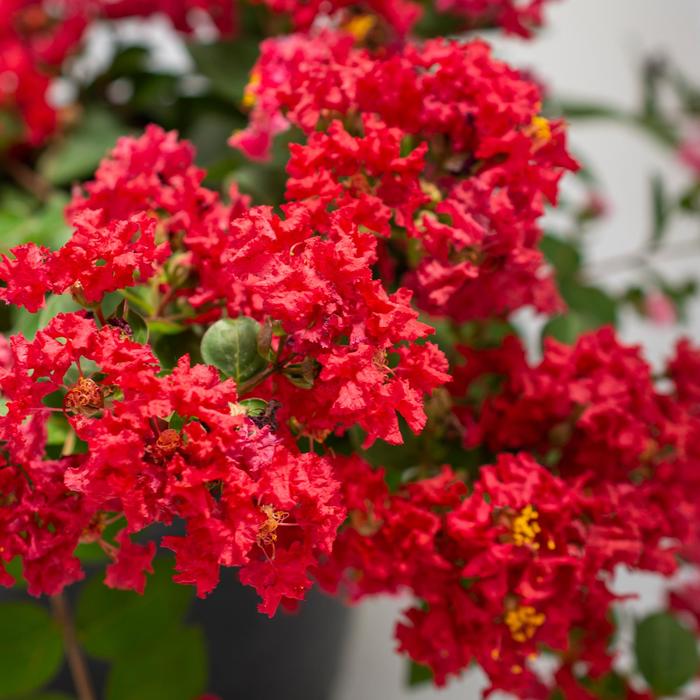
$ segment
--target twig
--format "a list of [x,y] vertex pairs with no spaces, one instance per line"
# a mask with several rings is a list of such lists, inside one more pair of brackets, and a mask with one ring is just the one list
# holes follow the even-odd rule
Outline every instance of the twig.
[[24,189],[29,192],[41,202],[46,202],[50,197],[52,190],[51,186],[48,181],[29,167],[19,161],[9,158],[2,160],[2,166],[10,177],[19,185]]
[[50,597],[51,608],[54,616],[62,629],[67,660],[79,700],[96,700],[96,695],[94,691],[85,660],[79,645],[73,619],[64,593],[63,592]]
[[666,259],[670,260],[692,254],[700,254],[700,240],[691,240],[669,245],[652,252],[648,252],[624,254],[599,261],[592,261],[583,272],[583,277],[589,281],[605,276],[628,271],[648,266],[656,260]]

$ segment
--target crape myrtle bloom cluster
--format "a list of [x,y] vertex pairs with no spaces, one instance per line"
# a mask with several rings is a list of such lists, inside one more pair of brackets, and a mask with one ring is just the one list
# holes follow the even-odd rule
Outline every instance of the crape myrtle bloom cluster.
[[325,32],[312,36],[294,35],[265,41],[248,90],[252,107],[250,127],[232,137],[231,143],[253,157],[267,157],[273,137],[293,124],[306,132],[306,143],[292,145],[287,198],[303,202],[323,219],[329,209],[336,210],[382,238],[379,248],[383,279],[390,284],[392,272],[400,283],[414,290],[420,309],[462,321],[502,314],[529,304],[546,313],[558,310],[561,302],[537,245],[542,234],[538,224],[546,201],[555,203],[560,176],[577,165],[566,151],[563,123],[545,119],[540,113],[540,93],[536,85],[493,57],[485,43],[431,40],[419,47],[411,44],[394,53],[375,52],[355,47],[352,38],[340,33]]
[[[299,452],[296,437],[323,441],[331,432],[340,435],[357,425],[365,429],[367,446],[378,438],[400,443],[397,413],[418,433],[426,422],[422,397],[447,380],[447,362],[436,346],[424,340],[432,328],[418,321],[407,289],[388,294],[370,268],[376,260],[376,238],[337,212],[316,232],[304,204],[289,205],[281,218],[266,208],[247,209],[246,200],[236,194],[228,204],[201,184],[204,173],[192,165],[192,146],[152,125],[140,138],[123,138],[98,169],[95,180],[76,190],[66,213],[76,231],[58,252],[27,244],[13,250],[1,265],[4,300],[38,310],[48,294],[68,293],[89,311],[58,315],[30,342],[20,335],[12,337],[0,383],[8,411],[0,421],[0,438],[12,489],[3,501],[3,562],[19,555],[32,593],[54,593],[83,575],[73,551],[79,542],[98,542],[114,561],[107,569],[107,585],[142,590],[156,546],[131,539],[152,524],[185,520],[186,535],[164,537],[162,544],[176,552],[176,581],[195,585],[202,596],[217,585],[220,566],[240,567],[240,580],[255,587],[263,598],[260,609],[272,615],[279,604],[304,598],[317,557],[328,554],[345,512],[331,453]],[[105,293],[126,288],[141,311],[149,294],[157,299],[150,318],[185,317],[192,328],[213,322],[224,313],[254,317],[271,335],[256,384],[258,396],[274,399],[279,413],[266,421],[249,415],[241,402],[248,388],[221,379],[215,367],[193,364],[185,354],[167,374],[149,346],[135,341],[125,302],[109,315],[101,308]],[[63,421],[76,448],[48,457],[47,421]],[[44,483],[47,517],[36,519],[37,488]],[[112,538],[104,531],[112,522],[124,527]]]
[[[221,37],[235,36],[238,31],[238,18],[243,3],[232,0],[64,0],[4,0],[0,9],[0,147],[18,146],[40,147],[56,131],[60,117],[50,98],[51,79],[61,74],[66,59],[80,50],[83,38],[93,22],[165,15],[176,30],[190,36],[203,26],[214,29]],[[271,13],[287,17],[295,30],[308,30],[315,24],[330,22],[362,38],[372,31],[382,42],[393,36],[399,39],[409,34],[423,14],[421,4],[408,0],[343,0],[304,2],[297,0],[256,0],[253,4],[263,5]],[[532,0],[524,6],[512,0],[438,0],[433,9],[462,19],[465,28],[486,25],[498,25],[508,32],[528,36],[531,29],[541,24],[543,0]]]
[[[267,429],[258,429],[238,406],[236,387],[230,379],[222,383],[214,367],[193,365],[185,355],[170,374],[163,375],[150,349],[131,340],[123,330],[109,325],[98,328],[94,320],[80,313],[59,315],[30,342],[17,335],[12,340],[8,366],[0,378],[0,389],[9,403],[0,427],[3,444],[2,560],[20,556],[31,594],[55,593],[84,575],[73,552],[78,543],[97,541],[114,561],[107,568],[105,583],[109,586],[143,591],[156,544],[137,544],[130,536],[156,521],[168,524],[178,517],[187,523],[186,535],[164,537],[163,545],[175,551],[178,582],[196,585],[199,596],[208,594],[218,583],[220,566],[239,566],[241,581],[255,587],[262,597],[260,609],[272,615],[281,601],[301,600],[310,584],[308,572],[319,553],[328,552],[344,513],[330,462],[312,453],[303,455]],[[58,409],[85,450],[51,460],[45,459],[46,423],[51,411],[46,402],[60,404]],[[124,524],[112,543],[104,538],[104,530],[113,520]],[[13,583],[4,573],[3,584]]]
[[[331,590],[343,589],[354,599],[383,592],[409,592],[417,599],[396,627],[399,649],[432,670],[438,685],[476,660],[489,676],[491,690],[502,689],[524,698],[550,698],[552,690],[529,663],[542,651],[559,656],[559,666],[551,681],[571,698],[593,698],[584,681],[601,678],[611,669],[612,605],[617,600],[611,586],[616,566],[671,576],[682,562],[697,563],[700,490],[698,451],[698,374],[700,352],[683,341],[665,373],[675,386],[656,386],[638,348],[621,345],[608,328],[584,336],[572,347],[548,340],[542,361],[530,366],[518,341],[510,336],[498,348],[463,351],[467,362],[453,369],[452,411],[462,425],[464,450],[478,450],[483,464],[476,474],[458,465],[389,491],[383,474],[356,457],[342,465],[341,475],[349,516],[320,579]],[[672,595],[674,607],[696,614],[691,586]]]

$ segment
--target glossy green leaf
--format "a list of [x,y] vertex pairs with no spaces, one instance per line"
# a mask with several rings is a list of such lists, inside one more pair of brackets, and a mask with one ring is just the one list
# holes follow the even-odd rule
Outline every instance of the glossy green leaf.
[[149,329],[145,320],[141,315],[130,309],[129,309],[126,319],[133,333],[133,340],[138,343],[145,344],[148,342],[149,336]]
[[63,660],[63,647],[60,629],[46,609],[35,603],[5,603],[0,605],[0,698],[6,698],[38,690],[51,680],[60,668]]
[[171,580],[172,572],[169,561],[164,558],[155,560],[155,574],[148,577],[145,595],[141,596],[135,592],[109,589],[103,584],[104,573],[100,572],[91,578],[81,590],[76,609],[76,624],[80,641],[87,653],[101,658],[114,659],[128,653],[137,640],[141,643],[151,643],[155,647],[179,626],[192,598],[192,589],[175,583]]
[[659,695],[674,695],[683,686],[698,674],[699,666],[697,641],[693,633],[682,625],[675,617],[667,613],[657,613],[649,616],[637,624],[635,639],[635,652],[638,669],[654,692]]
[[235,319],[222,319],[213,324],[203,336],[201,344],[201,353],[205,362],[216,367],[226,375],[234,378],[237,383],[241,383],[249,379],[264,369],[267,364],[258,351],[258,344],[259,324],[251,318],[245,317],[240,317]]
[[117,660],[110,671],[105,694],[106,700],[191,700],[204,692],[207,678],[207,665],[204,638],[200,629],[183,627],[161,632],[153,642],[146,645],[139,636],[139,629],[135,630],[131,651]]
[[268,405],[268,401],[258,398],[251,398],[240,401],[240,405],[245,409],[247,415],[256,417],[264,415]]

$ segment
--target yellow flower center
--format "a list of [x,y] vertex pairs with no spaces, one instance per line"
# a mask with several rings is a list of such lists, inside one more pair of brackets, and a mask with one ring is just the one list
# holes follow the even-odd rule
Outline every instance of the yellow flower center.
[[538,550],[539,545],[536,541],[537,535],[541,532],[541,528],[538,522],[539,514],[531,505],[526,505],[513,520],[511,525],[513,541],[517,546],[522,546],[529,545]]
[[360,43],[363,42],[376,23],[376,19],[375,15],[365,14],[353,16],[344,26],[344,29],[355,38],[356,42]]
[[530,133],[537,143],[543,144],[549,142],[552,136],[551,126],[549,120],[540,115],[536,115],[532,119],[530,127]]
[[253,107],[257,100],[257,95],[255,89],[261,82],[261,76],[260,72],[256,70],[251,73],[249,81],[244,90],[242,101],[242,106],[248,109]]
[[524,642],[532,638],[546,619],[544,613],[538,613],[534,607],[520,605],[506,612],[504,620],[510,631],[513,639],[517,642]]

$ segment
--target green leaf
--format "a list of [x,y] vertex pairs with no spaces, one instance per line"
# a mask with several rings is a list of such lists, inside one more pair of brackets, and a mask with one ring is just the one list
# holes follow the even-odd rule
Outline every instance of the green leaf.
[[563,343],[569,344],[573,344],[581,334],[590,329],[590,326],[582,315],[571,310],[569,313],[552,318],[544,327],[542,333],[543,338],[552,337]]
[[541,249],[547,260],[556,272],[558,278],[567,279],[573,278],[580,269],[581,265],[581,255],[579,250],[571,243],[561,238],[551,235],[545,235],[541,241],[540,245]]
[[53,678],[60,668],[63,660],[63,649],[61,633],[58,626],[45,609],[35,603],[5,603],[0,605],[0,698],[6,698],[38,690]]
[[652,225],[652,229],[650,245],[653,251],[658,249],[668,228],[667,224],[670,212],[670,207],[668,203],[663,179],[659,174],[655,174],[651,180]]
[[171,579],[172,571],[169,561],[164,558],[154,561],[155,574],[148,579],[144,596],[131,591],[114,590],[106,587],[103,582],[104,574],[99,573],[91,578],[81,591],[76,608],[76,624],[79,638],[86,652],[99,658],[114,659],[128,654],[138,640],[140,644],[152,644],[155,649],[170,632],[179,626],[192,598],[192,589],[175,583]]
[[38,171],[54,185],[66,185],[78,180],[92,175],[100,161],[114,144],[117,138],[125,133],[125,129],[110,111],[102,108],[94,108],[87,111],[79,125],[54,146],[45,151],[38,163]]
[[5,190],[0,198],[0,247],[5,250],[31,241],[52,248],[58,248],[67,240],[70,230],[64,218],[64,208],[68,201],[68,197],[63,193],[52,195],[49,201],[37,208],[34,202],[26,201],[11,190]]
[[[138,645],[133,645],[130,653],[120,658],[114,663],[108,678],[105,696],[107,700],[191,700],[204,692],[207,678],[206,657],[204,638],[201,630],[193,628],[181,628],[159,633],[153,644],[144,647],[141,638]],[[140,631],[137,627],[134,631],[132,642],[137,639]]]
[[237,103],[242,100],[245,87],[249,80],[249,74],[258,56],[259,50],[258,43],[254,40],[237,39],[234,41],[206,44],[199,42],[192,42],[187,46],[199,72],[209,80],[212,90],[223,98]]
[[562,116],[569,119],[625,119],[628,117],[623,114],[615,107],[598,103],[578,101],[565,101],[555,104]]
[[568,284],[561,282],[560,289],[562,296],[568,307],[583,316],[588,330],[608,324],[613,325],[617,324],[617,303],[612,297],[602,290],[596,287],[585,286],[577,284]]
[[266,367],[266,362],[260,355],[258,351],[258,342],[259,324],[251,318],[245,317],[239,317],[235,319],[222,319],[213,324],[205,333],[201,342],[201,353],[205,362],[216,367],[226,375],[234,378],[237,383],[241,383],[254,376]]
[[48,691],[37,694],[27,695],[29,696],[13,697],[13,700],[75,700],[75,697],[64,693]]
[[414,687],[426,684],[432,682],[434,677],[432,670],[428,667],[409,660],[408,677],[407,682],[410,687]]
[[675,617],[667,613],[657,613],[649,616],[637,624],[635,639],[635,652],[638,669],[655,693],[659,695],[673,695],[698,673],[699,665],[697,642],[693,633],[682,625]]
[[37,331],[43,328],[56,316],[61,313],[67,313],[76,311],[82,308],[75,302],[70,294],[65,294],[61,295],[51,295],[47,298],[45,306],[36,313],[30,313],[25,309],[19,308],[15,309],[15,321],[14,328],[15,332],[20,332],[29,340],[33,339]]
[[181,324],[165,320],[154,320],[152,321],[148,321],[148,328],[150,332],[163,335],[173,335],[182,333],[187,328]]
[[247,415],[255,417],[264,415],[268,405],[268,401],[258,398],[250,398],[240,401],[240,405],[245,409]]
[[148,342],[149,334],[149,329],[145,320],[142,316],[129,308],[126,319],[133,333],[133,340],[138,343],[145,344]]

